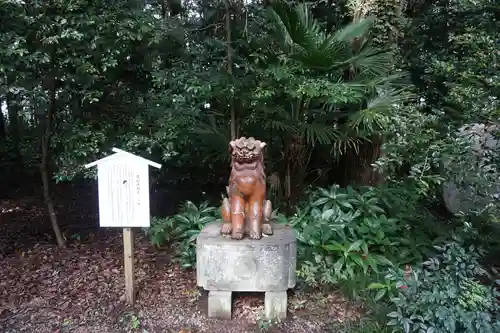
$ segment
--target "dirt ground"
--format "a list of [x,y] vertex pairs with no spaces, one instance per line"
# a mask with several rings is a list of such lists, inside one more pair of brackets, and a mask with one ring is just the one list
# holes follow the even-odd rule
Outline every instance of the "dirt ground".
[[289,312],[287,320],[281,323],[269,323],[262,319],[264,297],[262,293],[237,294],[233,295],[233,318],[229,321],[209,319],[206,314],[206,293],[196,286],[195,273],[191,270],[182,270],[169,258],[168,251],[160,251],[150,246],[140,231],[136,233],[135,246],[135,273],[138,293],[137,302],[134,307],[127,306],[124,299],[123,259],[121,231],[98,228],[97,215],[97,194],[91,189],[81,190],[62,186],[57,189],[56,203],[62,229],[68,241],[67,248],[58,248],[55,244],[43,203],[38,195],[23,195],[19,192],[13,197],[0,199],[0,323],[0,332],[9,333],[19,332],[54,333],[116,333],[120,332],[161,333],[229,332],[234,333],[266,332],[309,333],[331,332],[335,324],[356,318],[356,310],[350,310],[339,293],[291,291],[289,297]]

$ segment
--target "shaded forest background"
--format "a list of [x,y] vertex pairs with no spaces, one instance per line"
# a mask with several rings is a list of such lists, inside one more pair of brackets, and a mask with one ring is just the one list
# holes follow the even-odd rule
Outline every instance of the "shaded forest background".
[[[497,137],[500,115],[500,8],[495,0],[341,0],[295,1],[197,0],[39,1],[0,0],[0,106],[0,143],[1,197],[13,197],[20,192],[36,191],[47,205],[47,215],[59,245],[64,246],[69,240],[60,229],[54,197],[64,186],[95,187],[95,170],[85,170],[83,166],[110,153],[113,146],[161,163],[163,169],[151,173],[153,227],[146,233],[157,246],[174,241],[181,244],[177,259],[187,268],[193,264],[193,236],[207,221],[214,221],[229,171],[228,141],[238,136],[252,136],[268,143],[265,154],[268,194],[276,209],[275,220],[293,225],[302,244],[300,278],[311,286],[339,283],[351,297],[362,297],[367,304],[387,301],[392,327],[419,327],[426,332],[453,332],[452,324],[466,332],[467,315],[447,322],[454,305],[433,319],[417,320],[438,310],[438,298],[430,300],[420,291],[440,283],[449,288],[456,272],[467,284],[474,280],[482,262],[492,274],[482,281],[485,285],[499,278],[494,259],[498,251],[498,200],[499,158]],[[479,318],[482,332],[494,332],[499,322],[492,310],[496,304],[492,289],[478,287],[485,303],[458,303]],[[427,278],[413,281],[417,287],[407,299],[387,300],[398,295],[412,265]],[[458,202],[461,211],[451,209],[442,196],[464,192],[467,205]],[[438,274],[426,265],[434,259],[442,263]],[[467,269],[459,265],[462,260],[471,264]],[[487,250],[487,257],[477,247]]]
[[269,193],[275,203],[290,212],[308,187],[331,185],[373,185],[387,182],[410,181],[427,193],[435,194],[436,186],[448,179],[464,177],[447,170],[460,153],[452,144],[454,132],[465,124],[497,122],[498,118],[498,9],[493,2],[445,1],[314,1],[296,11],[277,3],[271,14],[268,2],[222,1],[173,1],[157,2],[117,1],[111,5],[104,1],[94,3],[53,1],[48,4],[3,0],[2,15],[1,93],[2,111],[0,133],[4,192],[23,183],[45,184],[45,199],[50,201],[49,183],[70,181],[93,176],[82,165],[105,155],[115,146],[163,163],[162,173],[152,175],[157,188],[181,187],[194,192],[211,192],[218,200],[228,174],[228,141],[235,136],[254,136],[269,143],[266,158]]

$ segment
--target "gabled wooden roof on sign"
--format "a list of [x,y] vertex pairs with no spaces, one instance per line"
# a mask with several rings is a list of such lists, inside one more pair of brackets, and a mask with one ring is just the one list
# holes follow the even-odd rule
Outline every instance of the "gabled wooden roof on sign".
[[118,157],[126,156],[126,157],[132,159],[130,160],[134,160],[134,159],[138,161],[160,169],[162,165],[147,159],[127,152],[117,148],[112,148],[112,151],[116,153],[115,154],[107,156],[103,158],[90,163],[85,165],[85,168],[90,168],[97,165],[101,163],[110,161]]

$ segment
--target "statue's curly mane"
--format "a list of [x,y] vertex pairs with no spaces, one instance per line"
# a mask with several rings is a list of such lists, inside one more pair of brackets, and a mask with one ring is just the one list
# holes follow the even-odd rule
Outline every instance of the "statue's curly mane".
[[265,181],[264,163],[263,156],[263,150],[260,144],[261,142],[252,138],[245,139],[244,137],[234,141],[234,145],[232,145],[231,162],[231,170],[230,179],[234,179],[239,176],[253,176],[258,177],[260,181]]

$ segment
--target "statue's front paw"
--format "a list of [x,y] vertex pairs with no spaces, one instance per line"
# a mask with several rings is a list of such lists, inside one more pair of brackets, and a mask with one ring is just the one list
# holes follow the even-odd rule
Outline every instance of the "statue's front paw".
[[232,228],[232,233],[231,238],[236,240],[240,240],[243,239],[244,235],[244,230],[241,226],[241,228]]
[[273,230],[271,225],[267,223],[264,223],[262,226],[262,233],[266,235],[271,235],[273,234]]
[[251,230],[251,231],[248,232],[248,235],[250,239],[258,240],[262,238],[262,234],[259,232]]
[[230,223],[224,223],[221,227],[221,233],[225,235],[231,234],[232,230],[232,224]]

